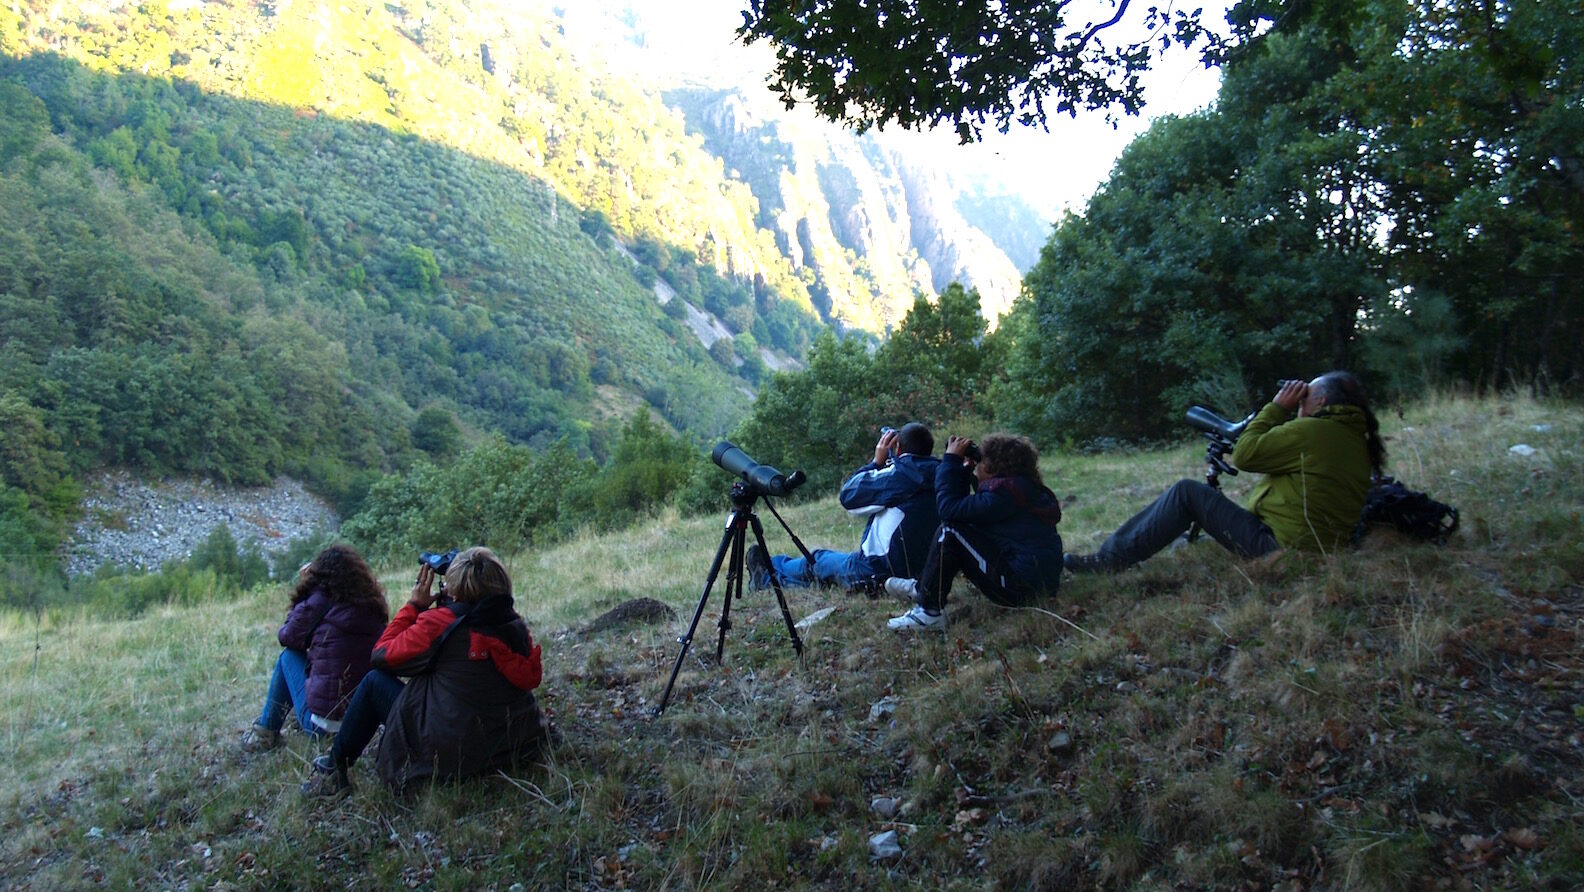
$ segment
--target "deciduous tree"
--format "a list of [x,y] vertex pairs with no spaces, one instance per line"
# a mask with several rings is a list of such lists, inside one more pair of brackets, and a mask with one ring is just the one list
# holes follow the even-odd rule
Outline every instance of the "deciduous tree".
[[775,47],[776,67],[771,87],[789,108],[806,97],[821,116],[863,129],[891,124],[916,130],[949,124],[964,143],[978,139],[987,123],[1004,132],[1013,123],[1043,125],[1048,115],[1115,107],[1133,115],[1144,105],[1139,79],[1158,51],[1173,43],[1191,45],[1204,36],[1198,8],[1189,13],[1156,6],[1130,11],[1130,0],[1077,8],[1068,0],[986,3],[931,0],[749,0],[738,35],[748,45],[764,39]]

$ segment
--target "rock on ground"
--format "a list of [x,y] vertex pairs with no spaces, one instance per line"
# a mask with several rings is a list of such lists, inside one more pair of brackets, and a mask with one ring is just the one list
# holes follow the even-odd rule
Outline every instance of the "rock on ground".
[[284,550],[292,541],[330,534],[340,527],[336,512],[296,481],[285,477],[264,488],[223,488],[205,480],[175,480],[147,483],[122,472],[111,472],[86,482],[83,504],[84,516],[73,531],[63,560],[69,575],[89,574],[104,563],[150,570],[170,559],[184,559],[220,525],[225,525],[238,543],[256,542],[268,557]]

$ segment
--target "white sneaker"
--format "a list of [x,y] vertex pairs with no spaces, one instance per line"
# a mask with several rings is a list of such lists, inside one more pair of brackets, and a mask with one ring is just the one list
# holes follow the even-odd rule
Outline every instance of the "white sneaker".
[[886,580],[884,587],[887,594],[908,602],[917,602],[917,585],[916,580],[909,578],[892,576]]
[[888,628],[893,630],[904,631],[927,629],[935,629],[944,630],[946,621],[943,613],[930,614],[920,605],[915,605],[906,614],[888,620]]

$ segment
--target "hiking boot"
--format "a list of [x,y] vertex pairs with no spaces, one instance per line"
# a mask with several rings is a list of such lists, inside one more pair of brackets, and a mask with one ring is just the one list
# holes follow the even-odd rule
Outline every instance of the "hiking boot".
[[270,729],[255,722],[243,735],[241,746],[244,751],[250,753],[257,753],[274,749],[282,743],[282,736],[280,731]]
[[906,614],[888,620],[888,628],[897,631],[932,630],[945,630],[946,622],[943,613],[931,613],[927,611],[920,605],[915,605]]
[[884,587],[887,594],[898,599],[909,602],[917,602],[917,584],[915,579],[894,576],[887,579]]
[[750,589],[754,591],[759,591],[770,587],[773,570],[769,557],[761,546],[755,544],[749,546],[746,553],[746,564],[749,577],[748,582]]
[[350,780],[345,768],[337,767],[328,752],[317,757],[312,762],[313,776],[300,786],[300,792],[307,798],[339,799],[349,794],[351,790]]
[[1082,555],[1070,552],[1063,555],[1063,565],[1066,570],[1075,574],[1098,573],[1115,573],[1120,572],[1122,568],[1099,553]]

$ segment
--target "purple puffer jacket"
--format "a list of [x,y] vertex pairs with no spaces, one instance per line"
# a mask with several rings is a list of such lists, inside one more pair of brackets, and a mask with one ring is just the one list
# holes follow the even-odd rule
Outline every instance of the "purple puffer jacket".
[[278,640],[283,647],[304,651],[307,655],[306,699],[309,711],[322,718],[339,721],[354,690],[369,668],[372,649],[387,623],[387,615],[376,607],[333,602],[322,590],[314,590],[308,597],[294,605],[278,633]]

